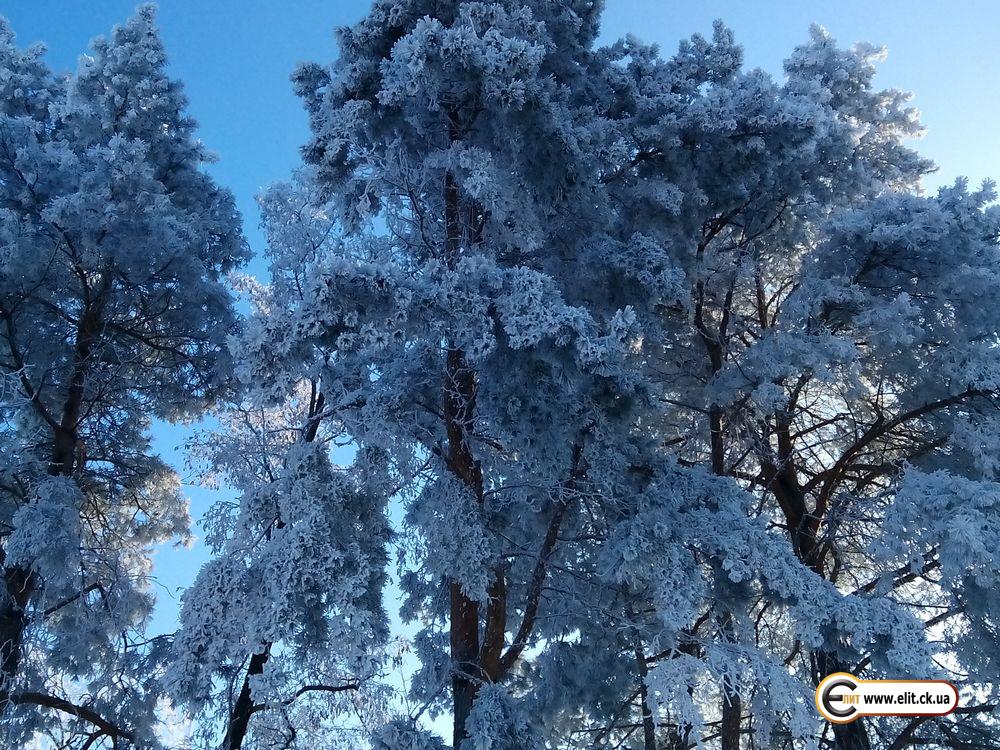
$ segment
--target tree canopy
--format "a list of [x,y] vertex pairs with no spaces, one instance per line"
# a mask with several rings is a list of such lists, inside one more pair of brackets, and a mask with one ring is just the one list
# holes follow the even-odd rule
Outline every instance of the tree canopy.
[[237,325],[224,275],[248,258],[232,198],[201,170],[209,155],[196,139],[180,84],[164,75],[165,55],[154,27],[153,9],[145,8],[106,39],[98,39],[74,76],[55,78],[42,63],[42,47],[19,50],[6,23],[0,25],[0,487],[0,563],[0,702],[3,712],[2,735],[10,744],[33,733],[62,730],[62,720],[77,718],[84,740],[145,743],[155,721],[162,642],[147,642],[142,632],[152,607],[149,549],[157,543],[188,534],[187,508],[174,470],[150,451],[149,425],[154,417],[177,419],[197,414],[226,391],[230,358],[224,341]]
[[[226,749],[371,747],[380,750],[683,749],[999,747],[1000,647],[1000,310],[1000,211],[992,184],[923,193],[919,182],[934,166],[911,147],[921,127],[905,93],[875,85],[879,47],[842,48],[818,26],[787,58],[781,80],[745,66],[733,33],[721,23],[667,55],[633,37],[599,46],[600,2],[376,0],[365,19],[338,32],[339,56],[332,65],[302,64],[292,77],[311,122],[301,168],[260,196],[268,277],[229,276],[249,310],[237,316],[222,276],[246,258],[230,196],[207,179],[178,85],[166,79],[149,9],[114,33],[68,82],[51,79],[35,51],[19,52],[6,33],[0,84],[10,88],[0,126],[2,356],[5,607],[5,688],[15,738],[29,736],[68,712],[80,725],[66,747],[154,745],[157,704],[194,716],[193,743]],[[186,592],[177,634],[139,647],[150,545],[187,529],[173,472],[148,451],[148,418],[190,416],[212,405],[214,419],[190,438],[192,460],[239,494],[211,511],[204,530],[213,555]],[[962,709],[943,719],[881,717],[829,726],[816,713],[812,692],[823,677],[842,670],[866,679],[939,678],[959,686]],[[89,701],[74,712],[52,701],[70,701],[83,681]]]

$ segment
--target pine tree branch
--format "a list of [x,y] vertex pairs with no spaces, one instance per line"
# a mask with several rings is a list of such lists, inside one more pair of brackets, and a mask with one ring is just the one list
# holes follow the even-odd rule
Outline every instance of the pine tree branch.
[[134,734],[89,708],[77,705],[65,699],[45,693],[32,691],[23,691],[11,695],[9,701],[15,705],[37,705],[66,713],[88,722],[98,728],[103,735],[114,738],[119,738],[134,741]]

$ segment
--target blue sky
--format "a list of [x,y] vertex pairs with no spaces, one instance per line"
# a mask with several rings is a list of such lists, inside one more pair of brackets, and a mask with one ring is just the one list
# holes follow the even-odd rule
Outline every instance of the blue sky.
[[[602,33],[604,42],[631,33],[672,53],[679,39],[697,31],[709,35],[713,18],[724,19],[744,46],[747,65],[779,75],[782,58],[807,37],[809,23],[821,23],[843,44],[864,40],[886,45],[890,54],[879,75],[880,84],[912,91],[928,132],[918,148],[939,164],[940,171],[925,182],[929,190],[965,174],[974,184],[989,176],[1000,176],[1000,151],[995,144],[1000,112],[1000,69],[996,52],[1000,5],[994,0],[966,0],[952,4],[927,0],[747,1],[607,0]],[[298,162],[298,148],[307,138],[306,118],[287,78],[298,61],[330,62],[337,55],[332,29],[359,20],[370,4],[362,0],[162,0],[158,19],[171,63],[171,73],[185,82],[191,113],[200,123],[199,136],[220,158],[210,169],[219,182],[233,191],[245,219],[247,237],[256,252],[263,248],[254,195],[267,185],[288,175]],[[104,34],[134,11],[135,0],[5,0],[0,11],[12,24],[21,45],[42,40],[49,47],[48,63],[58,71],[70,70],[93,36]],[[172,630],[176,611],[175,591],[192,580],[206,552],[198,545],[192,550],[160,550],[155,561],[162,596],[154,628]],[[178,445],[187,428],[156,426],[155,446],[186,475]],[[217,493],[188,485],[194,515],[200,516]],[[260,273],[264,265],[255,262],[249,270]]]

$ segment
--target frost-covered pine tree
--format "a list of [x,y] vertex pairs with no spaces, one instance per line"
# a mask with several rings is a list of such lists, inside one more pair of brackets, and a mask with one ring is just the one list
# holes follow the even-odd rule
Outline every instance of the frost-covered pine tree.
[[247,256],[231,194],[217,187],[202,168],[210,157],[196,138],[181,86],[165,75],[165,57],[150,7],[142,7],[134,18],[95,43],[73,76],[55,78],[44,65],[42,46],[19,50],[5,21],[0,26],[0,539],[0,707],[4,745],[19,746],[36,732],[70,732],[67,746],[153,745],[161,639],[148,643],[141,633],[152,607],[149,550],[155,543],[187,534],[187,512],[175,473],[150,451],[148,429],[153,418],[177,419],[194,415],[216,396],[228,377],[224,341],[235,318],[222,276]]
[[[910,614],[927,631],[925,652],[937,666],[912,664],[916,673],[944,675],[964,687],[970,715],[983,716],[996,686],[995,603],[968,573],[992,566],[983,557],[985,547],[954,540],[995,536],[1000,519],[992,502],[966,493],[991,494],[997,413],[996,346],[1000,320],[975,300],[995,295],[998,230],[992,185],[970,195],[962,182],[931,199],[914,195],[915,180],[930,168],[900,143],[918,128],[902,94],[871,86],[878,49],[839,50],[825,32],[814,28],[811,40],[788,58],[782,89],[732,66],[723,77],[721,60],[739,60],[726,34],[684,46],[675,61],[684,63],[699,96],[683,103],[685,128],[666,118],[656,137],[697,143],[698,155],[686,162],[676,152],[657,159],[672,183],[692,180],[687,193],[709,199],[680,213],[694,232],[672,222],[664,227],[687,236],[688,255],[679,257],[690,283],[684,307],[690,312],[654,357],[657,379],[671,407],[663,424],[679,460],[737,480],[755,499],[754,514],[783,530],[794,556],[840,590]],[[868,646],[831,634],[820,618],[809,634],[789,629],[784,613],[758,591],[728,588],[713,594],[732,598],[734,622],[704,610],[684,636],[705,661],[705,635],[775,651],[804,684],[841,669],[874,676],[898,674],[906,669]],[[741,730],[771,733],[771,743],[787,742],[787,725],[762,708],[777,691],[755,672],[753,654],[742,654],[723,677],[717,731],[722,746],[737,747]],[[831,741],[840,748],[891,747],[915,728],[892,722],[857,722],[832,728]],[[965,720],[921,723],[921,737],[975,736],[984,730]],[[970,498],[931,510],[931,496],[948,486]],[[679,661],[651,668],[651,679],[674,683]],[[719,668],[699,667],[704,677],[721,676]],[[996,721],[986,724],[985,736],[998,737]],[[937,486],[913,479],[931,471]]]
[[[348,467],[335,465],[330,452],[348,441],[334,398],[344,384],[324,379],[322,369],[309,365],[283,370],[281,384],[247,381],[246,402],[221,412],[219,427],[193,439],[190,452],[207,477],[225,481],[239,493],[239,502],[218,504],[209,516],[207,541],[215,553],[183,598],[180,628],[173,645],[173,664],[165,678],[175,700],[197,712],[204,745],[224,748],[289,746],[298,736],[307,747],[358,747],[358,733],[377,716],[384,697],[378,679],[389,629],[382,599],[390,534],[385,505],[393,494],[383,452],[372,448],[358,449]],[[301,182],[274,186],[261,200],[272,282],[265,288],[246,278],[244,286],[257,319],[265,319],[280,306],[293,306],[305,296],[316,259],[327,255],[337,243],[332,221],[315,208],[314,186]],[[317,342],[317,357],[335,355]],[[242,373],[246,361],[237,356],[237,373]],[[346,727],[344,716],[361,719]],[[249,332],[237,341],[247,343]]]
[[[990,191],[969,194],[961,184],[933,199],[914,193],[929,165],[904,145],[920,128],[903,94],[874,87],[875,47],[841,50],[821,29],[789,56],[783,82],[743,68],[740,49],[720,24],[710,41],[696,35],[669,58],[633,39],[596,48],[600,5],[594,2],[381,0],[358,25],[340,31],[340,58],[331,68],[305,65],[294,76],[313,126],[300,187],[272,193],[272,281],[233,347],[237,373],[256,405],[283,405],[308,382],[321,415],[364,454],[378,456],[388,479],[364,500],[377,510],[398,501],[403,616],[420,624],[412,714],[387,722],[370,739],[381,750],[440,747],[443,743],[412,720],[427,713],[451,717],[453,748],[690,747],[900,746],[919,727],[892,720],[825,732],[811,705],[815,679],[840,667],[864,676],[949,675],[979,701],[996,690],[994,575],[998,520],[994,484],[996,318],[977,296],[995,294],[997,231]],[[252,663],[271,648],[268,620],[254,615],[252,632],[231,633],[228,613],[191,610],[195,629],[223,642],[205,674],[240,663],[254,705],[280,707],[294,685]],[[922,732],[973,732],[963,716],[920,727]],[[322,639],[294,645],[323,659],[334,645]],[[178,675],[200,670],[198,649],[181,655]],[[240,556],[255,525],[228,532]],[[343,591],[343,570],[324,582],[330,592]],[[307,611],[284,611],[297,633]]]

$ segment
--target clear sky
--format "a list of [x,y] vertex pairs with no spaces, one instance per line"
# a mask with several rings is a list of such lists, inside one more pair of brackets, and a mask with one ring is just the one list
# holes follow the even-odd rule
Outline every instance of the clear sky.
[[[961,0],[951,3],[935,0],[739,0],[606,0],[602,39],[609,42],[629,32],[672,53],[679,39],[695,32],[710,34],[713,18],[724,19],[744,46],[746,64],[779,75],[782,61],[794,46],[806,39],[810,22],[824,25],[843,45],[865,40],[888,46],[889,56],[879,75],[880,85],[913,91],[928,133],[917,147],[941,167],[925,184],[931,190],[964,174],[975,184],[990,176],[1000,177],[1000,150],[996,145],[1000,113],[1000,64],[997,51],[1000,5],[996,0]],[[247,236],[255,252],[263,247],[254,195],[271,182],[285,178],[298,162],[298,148],[307,138],[306,118],[287,78],[299,61],[330,62],[337,54],[332,29],[358,20],[369,8],[367,0],[161,0],[159,21],[174,75],[185,82],[192,115],[200,122],[199,136],[220,158],[210,169],[218,181],[233,191],[245,220]],[[135,0],[0,0],[0,13],[9,19],[21,45],[36,41],[47,43],[49,65],[59,71],[72,69],[91,38],[104,34],[134,11]],[[206,552],[198,545],[192,550],[160,550],[156,556],[162,603],[153,627],[171,631],[176,613],[175,591],[192,580]],[[179,444],[184,428],[156,426],[156,445],[185,475]],[[216,494],[189,485],[193,515],[200,516]],[[264,265],[256,261],[249,270],[260,274]]]

